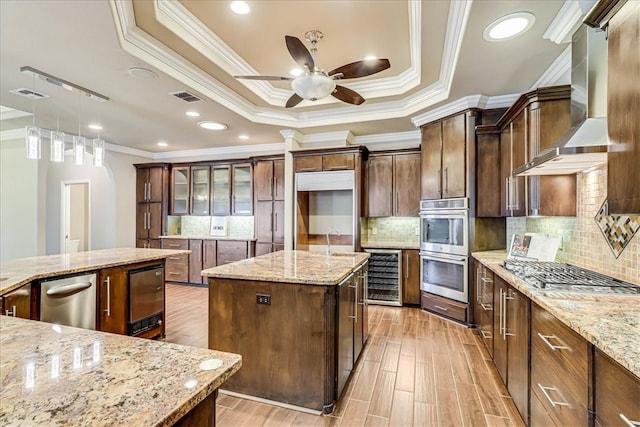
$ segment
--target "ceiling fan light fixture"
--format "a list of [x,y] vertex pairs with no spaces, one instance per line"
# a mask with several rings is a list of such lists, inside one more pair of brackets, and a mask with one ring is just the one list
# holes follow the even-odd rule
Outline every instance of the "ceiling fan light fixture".
[[313,101],[324,98],[332,94],[336,87],[335,81],[331,78],[324,75],[316,74],[310,74],[298,77],[291,82],[292,90],[299,96],[304,99]]
[[533,26],[535,22],[535,15],[528,12],[517,12],[509,14],[497,19],[486,27],[483,33],[484,38],[488,41],[502,41],[511,39],[523,33]]

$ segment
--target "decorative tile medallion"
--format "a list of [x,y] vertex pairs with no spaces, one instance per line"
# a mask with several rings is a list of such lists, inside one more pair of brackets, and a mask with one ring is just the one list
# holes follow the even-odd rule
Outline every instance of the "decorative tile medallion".
[[596,223],[600,229],[615,257],[618,258],[633,237],[640,228],[640,216],[620,215],[608,215],[608,204],[606,199],[594,218]]

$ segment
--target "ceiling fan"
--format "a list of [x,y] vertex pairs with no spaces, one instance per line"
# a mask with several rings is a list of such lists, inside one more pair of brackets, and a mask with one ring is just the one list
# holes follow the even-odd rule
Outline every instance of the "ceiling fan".
[[390,67],[389,59],[369,59],[352,62],[327,72],[316,66],[315,57],[317,51],[316,44],[323,37],[323,33],[317,30],[310,30],[305,33],[305,37],[312,45],[310,52],[298,37],[285,35],[286,46],[290,54],[297,63],[305,69],[304,74],[297,77],[271,76],[233,76],[237,79],[291,81],[291,86],[294,93],[285,104],[286,108],[294,107],[304,99],[313,101],[324,98],[330,95],[344,102],[357,105],[362,104],[365,100],[360,94],[348,88],[336,84],[335,80],[359,78],[377,73]]

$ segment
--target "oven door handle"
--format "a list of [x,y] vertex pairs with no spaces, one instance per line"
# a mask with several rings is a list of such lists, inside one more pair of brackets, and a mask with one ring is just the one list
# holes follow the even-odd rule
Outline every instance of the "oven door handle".
[[447,257],[421,253],[420,255],[423,259],[439,261],[444,261],[455,262],[464,263],[467,261],[467,257]]

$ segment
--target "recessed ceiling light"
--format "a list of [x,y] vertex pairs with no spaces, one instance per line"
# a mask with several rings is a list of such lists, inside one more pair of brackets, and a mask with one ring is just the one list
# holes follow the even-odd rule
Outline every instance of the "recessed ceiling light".
[[199,122],[198,125],[199,126],[205,129],[212,130],[224,130],[228,128],[226,124],[208,121],[202,121],[204,122]]
[[242,1],[233,1],[230,5],[230,9],[237,14],[241,14],[242,15],[247,14],[250,12],[250,8],[248,4],[246,2]]
[[163,141],[157,143],[157,145],[161,147],[167,147],[168,145],[168,143],[166,142],[161,142]]
[[238,138],[242,140],[248,140],[249,138],[249,136],[244,134],[241,135],[240,134]]
[[527,12],[517,12],[506,15],[494,21],[486,27],[483,33],[484,38],[489,41],[502,41],[511,39],[523,33],[533,26],[536,17],[531,13]]
[[299,68],[295,68],[290,71],[291,76],[292,75],[295,76],[299,76],[303,74],[303,70]]
[[132,67],[127,70],[128,74],[133,77],[141,79],[149,80],[153,80],[158,78],[158,74],[151,70],[139,67]]
[[201,115],[198,112],[194,111],[187,111],[186,114],[187,116],[192,117],[198,117]]
[[103,129],[101,125],[97,124],[90,124],[89,123],[88,128],[95,130],[101,130]]

